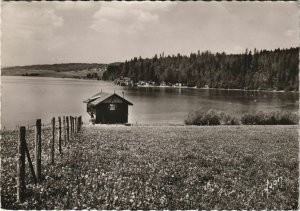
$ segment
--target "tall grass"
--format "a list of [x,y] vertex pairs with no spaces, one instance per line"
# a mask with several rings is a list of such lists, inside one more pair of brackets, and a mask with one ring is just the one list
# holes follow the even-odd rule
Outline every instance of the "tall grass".
[[246,125],[294,125],[298,124],[299,118],[298,114],[286,111],[271,111],[273,112],[260,111],[256,113],[245,113],[239,118],[233,115],[226,113],[213,110],[206,110],[202,108],[189,113],[184,121],[186,125],[237,125],[241,124]]

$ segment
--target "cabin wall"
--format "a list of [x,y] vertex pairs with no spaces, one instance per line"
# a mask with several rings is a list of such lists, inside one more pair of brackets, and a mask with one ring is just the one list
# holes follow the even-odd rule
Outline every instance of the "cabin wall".
[[128,121],[128,105],[126,104],[113,104],[116,106],[115,109],[116,110],[110,110],[110,104],[106,103],[102,103],[104,104],[99,104],[96,108],[96,119],[95,123],[113,124],[118,123],[127,123]]

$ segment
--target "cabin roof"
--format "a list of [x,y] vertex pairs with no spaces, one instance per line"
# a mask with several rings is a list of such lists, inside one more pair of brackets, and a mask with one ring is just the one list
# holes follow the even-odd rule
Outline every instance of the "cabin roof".
[[110,102],[117,103],[124,103],[129,105],[133,105],[133,104],[120,96],[114,93],[114,94],[105,93],[101,92],[100,92],[96,94],[86,100],[82,102],[93,105],[97,105],[101,103],[112,103]]

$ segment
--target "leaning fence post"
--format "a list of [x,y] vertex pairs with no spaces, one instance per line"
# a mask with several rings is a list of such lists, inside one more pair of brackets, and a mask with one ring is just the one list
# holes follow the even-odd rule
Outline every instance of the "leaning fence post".
[[64,136],[64,146],[66,146],[66,119],[64,115],[63,118],[63,129],[64,133],[63,138]]
[[36,175],[34,169],[30,156],[30,154],[27,146],[26,139],[25,142],[25,153],[27,156],[27,158],[30,170],[32,174],[33,179],[35,184],[37,183]]
[[52,137],[50,146],[51,148],[50,156],[50,160],[51,164],[54,164],[54,158],[55,146],[54,148],[55,144],[55,117],[53,117],[52,120]]
[[26,189],[25,178],[25,138],[26,130],[25,126],[21,126],[19,129],[18,144],[18,155],[17,174],[17,200],[18,202],[22,202],[24,199],[25,191]]
[[67,140],[65,140],[69,142],[69,118],[70,117],[66,116],[66,122],[67,126],[66,130],[67,134]]
[[62,135],[61,131],[62,133],[61,128],[61,118],[59,115],[58,119],[59,127],[59,132],[58,137],[59,141],[58,139],[59,145],[59,152],[61,155],[62,151],[61,144],[62,138],[61,133]]
[[41,180],[41,119],[37,119],[36,121],[35,136],[35,169],[37,181],[39,183]]

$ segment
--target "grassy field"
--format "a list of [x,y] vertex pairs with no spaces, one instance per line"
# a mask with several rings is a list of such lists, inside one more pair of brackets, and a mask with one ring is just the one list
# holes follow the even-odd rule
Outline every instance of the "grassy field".
[[[47,164],[47,142],[43,146],[43,173],[45,180],[38,186],[33,185],[28,170],[28,185],[26,202],[20,204],[15,202],[16,194],[15,182],[16,168],[16,132],[2,132],[1,151],[2,166],[1,173],[1,196],[2,208],[11,209],[122,209],[264,209],[297,209],[298,203],[298,135],[297,126],[233,126],[199,127],[188,126],[150,127],[95,126],[83,128],[82,132],[63,149],[63,156],[57,155],[56,165],[52,166]],[[27,136],[33,138],[34,132],[28,132]],[[47,135],[50,131],[46,130],[43,134]],[[28,147],[33,148],[31,141]]]

